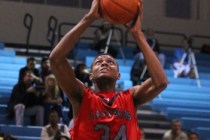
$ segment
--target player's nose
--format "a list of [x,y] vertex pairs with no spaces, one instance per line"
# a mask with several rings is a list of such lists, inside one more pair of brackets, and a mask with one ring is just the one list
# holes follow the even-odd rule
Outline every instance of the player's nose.
[[104,60],[101,64],[101,66],[107,66],[109,64],[105,61]]

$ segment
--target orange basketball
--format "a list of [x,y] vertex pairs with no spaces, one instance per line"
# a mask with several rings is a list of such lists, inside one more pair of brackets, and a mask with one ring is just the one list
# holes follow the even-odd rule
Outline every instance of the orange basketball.
[[106,20],[114,24],[125,24],[130,22],[137,16],[138,12],[138,4],[139,0],[100,0],[100,15]]

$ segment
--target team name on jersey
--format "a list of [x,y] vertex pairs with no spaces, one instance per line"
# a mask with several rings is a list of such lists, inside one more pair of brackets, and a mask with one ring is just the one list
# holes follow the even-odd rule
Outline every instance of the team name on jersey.
[[96,110],[95,112],[91,112],[90,115],[89,119],[90,118],[92,120],[97,119],[108,118],[115,117],[122,118],[127,120],[131,120],[131,113],[125,110],[115,109],[111,109],[113,110]]

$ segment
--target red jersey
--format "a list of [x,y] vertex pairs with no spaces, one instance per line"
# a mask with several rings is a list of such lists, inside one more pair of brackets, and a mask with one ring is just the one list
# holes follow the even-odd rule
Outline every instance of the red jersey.
[[129,90],[123,91],[118,93],[112,92],[103,92],[95,93],[91,90],[87,88],[85,91],[84,95],[77,118],[74,121],[74,127],[70,131],[72,140],[140,140],[141,134],[139,130],[136,112],[136,108],[135,108],[132,95]]

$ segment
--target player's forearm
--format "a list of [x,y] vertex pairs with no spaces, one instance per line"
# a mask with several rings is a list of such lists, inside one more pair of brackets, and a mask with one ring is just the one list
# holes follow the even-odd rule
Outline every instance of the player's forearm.
[[[81,35],[88,27],[94,20],[85,16],[76,26],[67,33],[53,50],[50,56],[50,62],[52,71],[54,75],[55,75],[58,82],[63,91],[66,92],[67,96],[72,99],[74,95],[72,94],[76,94],[79,96],[82,94],[83,91],[81,89],[78,85],[78,83],[76,80],[75,74],[71,66],[66,57],[67,57],[68,53],[74,48],[75,44],[75,43],[79,38]],[[73,85],[74,86],[69,86],[69,85]],[[81,94],[77,94],[79,93],[81,93]]]
[[163,68],[155,54],[147,42],[145,36],[144,38],[144,34],[141,32],[138,33],[133,36],[135,37],[138,44],[144,56],[148,69],[150,75],[154,84],[158,87],[166,86],[168,82],[164,71]]
[[81,21],[66,34],[60,41],[53,50],[50,56],[51,59],[55,58],[56,61],[62,60],[63,61],[71,50],[74,48],[76,42],[77,42],[81,35],[88,27],[94,20],[90,18],[87,16],[85,16]]

